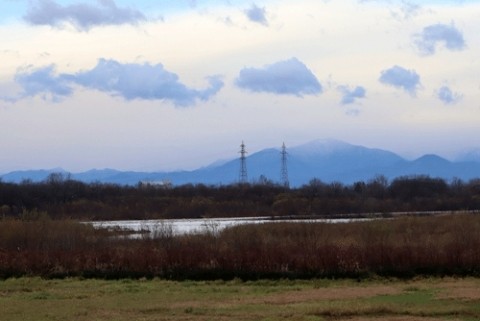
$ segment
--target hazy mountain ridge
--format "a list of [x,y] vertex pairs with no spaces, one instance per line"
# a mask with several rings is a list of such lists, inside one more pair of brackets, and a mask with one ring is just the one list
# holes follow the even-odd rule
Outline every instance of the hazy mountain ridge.
[[[349,144],[341,141],[328,139],[314,141],[288,149],[288,160],[287,164],[291,186],[298,186],[308,183],[311,179],[317,178],[325,182],[337,181],[348,184],[358,181],[367,181],[378,175],[383,175],[390,179],[401,176],[410,175],[426,175],[446,179],[459,178],[465,180],[480,177],[480,162],[474,161],[459,161],[451,162],[439,156],[428,154],[412,161],[409,161],[394,153],[389,151]],[[216,184],[230,184],[238,181],[240,164],[238,159],[227,161],[215,162],[205,167],[190,171],[160,172],[144,172],[122,171],[111,169],[99,170],[95,169],[80,173],[70,173],[72,179],[89,183],[93,182],[110,183],[125,185],[133,185],[139,182],[170,182],[175,185],[191,183]],[[280,149],[270,148],[252,154],[247,157],[247,168],[249,181],[258,182],[261,177],[277,183],[280,179]],[[0,177],[5,182],[20,182],[24,180],[39,181],[46,179],[51,173],[58,172],[67,173],[61,169],[46,170],[14,171]]]
[[480,148],[476,148],[478,149],[468,150],[470,151],[465,151],[458,156],[455,160],[457,162],[480,162]]

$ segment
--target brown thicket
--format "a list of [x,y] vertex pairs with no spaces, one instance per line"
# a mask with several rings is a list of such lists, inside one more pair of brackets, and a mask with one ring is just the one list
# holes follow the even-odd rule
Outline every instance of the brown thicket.
[[409,277],[417,275],[480,275],[480,214],[460,214],[430,217],[409,217],[342,224],[333,224],[306,222],[300,223],[277,223],[242,225],[218,231],[213,227],[204,233],[175,236],[169,226],[165,225],[152,237],[130,239],[116,236],[101,230],[95,230],[91,226],[66,220],[51,220],[36,212],[37,220],[0,219],[0,277],[31,275],[47,277],[65,277],[69,276],[115,278],[157,277],[176,279],[228,279],[236,277],[245,279],[268,278],[358,277],[377,275],[400,277]]

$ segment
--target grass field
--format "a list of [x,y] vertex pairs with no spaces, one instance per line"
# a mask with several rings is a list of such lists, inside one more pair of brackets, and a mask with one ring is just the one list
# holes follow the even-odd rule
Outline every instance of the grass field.
[[406,281],[383,279],[372,279],[359,282],[352,280],[289,280],[243,282],[238,280],[201,282],[185,281],[180,282],[160,280],[120,280],[112,281],[89,279],[46,280],[38,278],[11,278],[0,282],[0,320],[10,321],[77,320],[240,320],[390,320],[398,321],[463,320],[480,320],[480,279],[427,278]]

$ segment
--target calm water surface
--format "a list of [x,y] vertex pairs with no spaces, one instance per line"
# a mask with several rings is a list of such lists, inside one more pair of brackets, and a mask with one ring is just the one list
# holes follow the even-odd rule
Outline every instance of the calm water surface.
[[299,220],[291,219],[273,220],[268,217],[261,217],[259,218],[223,218],[201,219],[188,219],[148,220],[136,220],[114,221],[103,221],[87,222],[97,228],[119,229],[134,232],[129,236],[136,237],[143,235],[153,235],[161,233],[170,232],[175,235],[194,233],[215,233],[227,227],[244,224],[258,224],[276,222],[311,222],[334,223],[344,223],[366,219],[321,219]]

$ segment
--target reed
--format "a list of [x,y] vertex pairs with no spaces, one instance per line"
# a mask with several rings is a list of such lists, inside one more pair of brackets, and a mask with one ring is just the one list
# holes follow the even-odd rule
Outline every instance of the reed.
[[411,277],[419,275],[438,276],[452,275],[459,276],[479,276],[480,269],[480,215],[468,214],[456,214],[433,217],[411,217],[340,224],[333,224],[306,222],[300,223],[271,223],[234,226],[221,231],[213,229],[203,234],[174,235],[168,226],[164,226],[155,236],[138,239],[129,239],[73,221],[42,219],[31,221],[9,219],[0,221],[0,278],[23,275],[49,277],[61,277],[74,276],[108,278],[120,278],[159,277],[169,279],[224,279],[297,278],[340,277],[361,278],[376,275],[398,277]]

